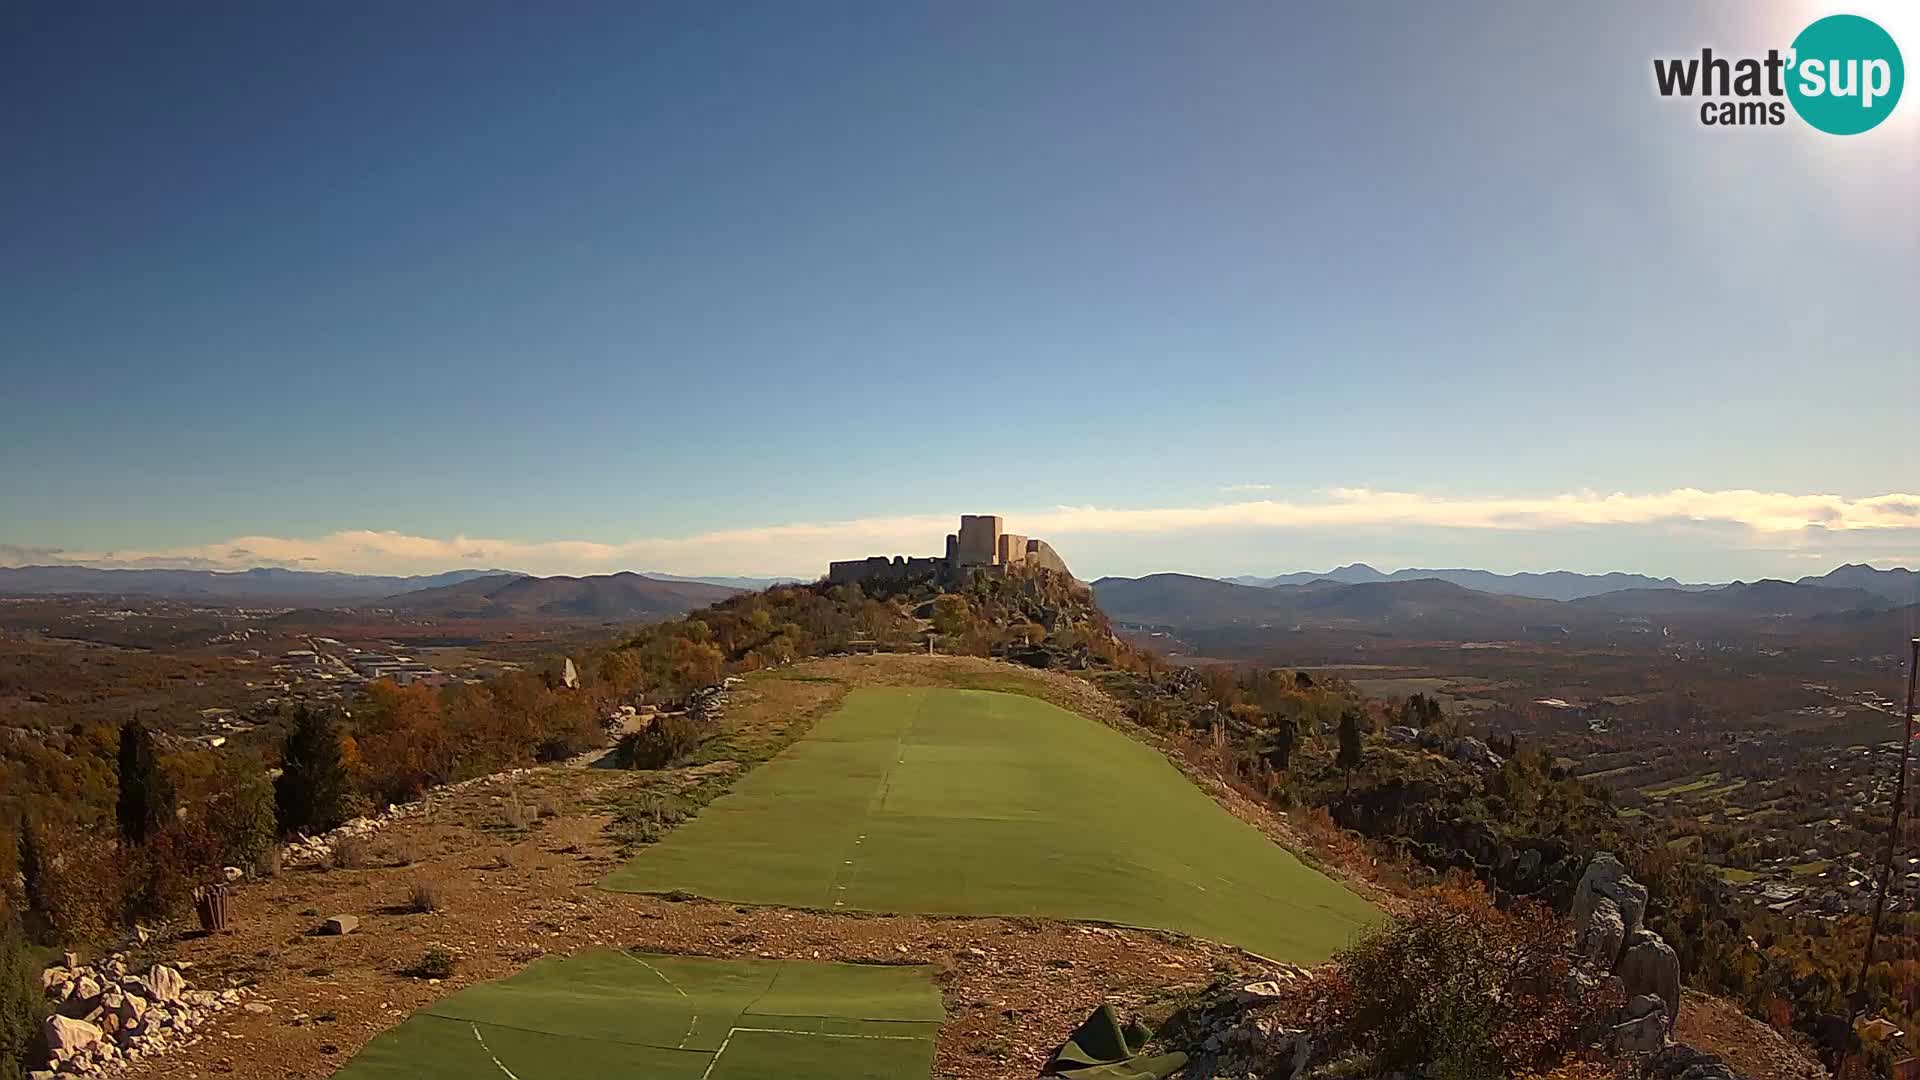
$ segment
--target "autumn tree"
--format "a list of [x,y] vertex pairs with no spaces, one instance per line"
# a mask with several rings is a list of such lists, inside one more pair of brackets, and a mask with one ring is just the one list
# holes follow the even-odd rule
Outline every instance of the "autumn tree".
[[296,714],[294,727],[283,747],[282,775],[275,781],[275,801],[280,829],[284,833],[322,833],[337,826],[346,818],[352,784],[342,750],[342,737],[333,713],[303,705]]
[[458,747],[445,719],[442,698],[436,690],[420,684],[401,686],[384,679],[372,684],[356,713],[359,748],[366,766],[369,791],[379,803],[397,803],[415,800],[429,788],[451,781],[457,764]]

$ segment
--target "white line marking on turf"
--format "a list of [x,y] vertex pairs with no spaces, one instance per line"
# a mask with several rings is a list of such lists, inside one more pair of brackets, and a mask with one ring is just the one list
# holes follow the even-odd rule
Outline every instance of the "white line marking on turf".
[[470,1026],[477,1041],[499,1070],[510,1080],[521,1080],[518,1076],[505,1066],[492,1052],[486,1043],[476,1023]]
[[735,1032],[768,1033],[799,1035],[811,1037],[897,1041],[921,1041],[924,1036],[898,1036],[850,1033],[838,1033],[750,1027],[736,1027],[731,1030],[729,1035]]
[[689,1027],[683,1037],[677,1048],[684,1049],[688,1040],[690,1039],[698,1022],[699,1017],[696,1012],[690,1021]]
[[707,1080],[730,1044],[733,1035],[739,1033],[770,1033],[825,1038],[856,1039],[888,1041],[923,1041],[924,1036],[900,1036],[802,1031],[798,1030],[749,1027],[732,1027],[702,1075],[701,1080]]
[[652,972],[664,982],[676,991],[681,997],[688,997],[688,994],[657,968],[646,961],[623,950],[620,954]]

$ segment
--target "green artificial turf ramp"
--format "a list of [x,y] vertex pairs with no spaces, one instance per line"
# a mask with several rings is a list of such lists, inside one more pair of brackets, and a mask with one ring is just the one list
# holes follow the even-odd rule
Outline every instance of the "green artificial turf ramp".
[[523,1080],[785,1080],[927,1077],[943,1008],[927,967],[871,966],[791,961],[727,960],[597,950],[571,957],[543,959],[512,978],[467,988],[422,1010],[403,1024],[373,1040],[337,1077],[347,1080],[444,1080],[510,1076]]
[[731,791],[604,880],[610,890],[661,893],[683,891],[719,900],[841,910],[1053,917],[1175,930],[1298,964],[1322,962],[1379,914],[1372,906],[1220,808],[1153,749],[1068,711],[1022,695],[954,689],[860,688],[794,746],[740,780]]

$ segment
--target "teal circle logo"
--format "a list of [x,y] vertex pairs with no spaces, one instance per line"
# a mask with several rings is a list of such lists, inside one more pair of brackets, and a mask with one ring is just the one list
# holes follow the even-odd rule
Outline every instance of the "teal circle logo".
[[1793,41],[1787,92],[1793,108],[1806,122],[1825,133],[1851,136],[1874,128],[1890,114],[1900,98],[1905,78],[1901,53],[1890,35],[1879,24],[1858,15],[1841,14],[1824,17],[1806,27]]

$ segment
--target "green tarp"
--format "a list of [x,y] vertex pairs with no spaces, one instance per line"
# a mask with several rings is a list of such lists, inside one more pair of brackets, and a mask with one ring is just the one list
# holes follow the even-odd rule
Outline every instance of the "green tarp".
[[368,1044],[335,1080],[585,1080],[910,1080],[928,1077],[943,1009],[929,968],[747,959],[730,960],[594,949],[569,957],[549,957],[502,981],[475,985],[430,1005]]
[[1110,1006],[1103,1004],[1085,1021],[1054,1054],[1042,1074],[1065,1077],[1071,1080],[1164,1080],[1188,1062],[1188,1055],[1178,1052],[1146,1058],[1141,1054],[1153,1033],[1135,1019],[1123,1024]]

